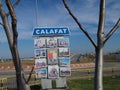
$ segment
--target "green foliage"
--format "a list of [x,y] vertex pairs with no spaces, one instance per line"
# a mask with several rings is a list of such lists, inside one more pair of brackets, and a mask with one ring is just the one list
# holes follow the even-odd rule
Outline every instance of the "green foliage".
[[104,82],[104,90],[120,90],[120,84],[119,86],[120,82],[120,76],[118,77],[112,78],[108,77],[110,78],[104,78],[103,84]]

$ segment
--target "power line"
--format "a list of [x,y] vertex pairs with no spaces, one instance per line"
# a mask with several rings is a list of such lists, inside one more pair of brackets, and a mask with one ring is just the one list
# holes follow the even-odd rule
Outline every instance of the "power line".
[[36,0],[36,27],[38,27],[38,0]]

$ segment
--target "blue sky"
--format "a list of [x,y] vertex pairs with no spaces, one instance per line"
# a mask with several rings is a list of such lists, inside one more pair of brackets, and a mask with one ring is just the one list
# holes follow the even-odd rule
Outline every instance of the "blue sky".
[[[70,39],[70,49],[71,53],[85,53],[94,52],[94,48],[90,42],[86,37],[80,30],[77,25],[71,17],[66,10],[63,5],[62,0],[38,0],[38,23],[38,27],[67,27],[69,28],[71,32]],[[34,55],[34,40],[32,36],[33,28],[36,27],[37,27],[36,22],[36,0],[21,0],[20,4],[15,8],[16,16],[17,14],[18,24],[18,30],[19,34],[18,41],[18,45],[20,56],[21,57],[33,57]],[[67,0],[68,3],[72,11],[84,27],[95,41],[96,41],[96,35],[98,23],[99,13],[99,0]],[[112,28],[120,16],[120,0],[106,0],[106,19],[105,30],[105,34]],[[108,41],[105,45],[104,50],[104,52],[113,52],[119,49],[120,51],[120,27]],[[6,58],[10,58],[11,56],[10,52],[6,38],[3,28],[0,25],[0,57]],[[3,5],[5,5],[5,0],[1,0],[3,1]],[[1,23],[1,19],[0,17],[0,21]],[[11,0],[13,1],[15,0]]]

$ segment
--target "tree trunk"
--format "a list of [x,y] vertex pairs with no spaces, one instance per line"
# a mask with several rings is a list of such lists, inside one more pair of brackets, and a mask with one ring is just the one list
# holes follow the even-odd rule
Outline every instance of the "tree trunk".
[[16,53],[17,55],[18,51],[18,50],[16,46],[14,47],[12,42],[13,42],[11,35],[11,34],[8,22],[6,21],[8,21],[5,17],[4,22],[5,20],[4,29],[5,30],[9,45],[10,50],[12,55],[13,61],[15,67],[16,73],[16,78],[17,86],[17,90],[31,90],[26,88],[27,84],[25,83],[25,79],[24,81],[21,71],[22,73],[22,68],[21,70],[22,66],[21,68],[21,63],[19,58],[16,59],[16,57],[19,57],[14,54]]
[[95,78],[94,85],[94,90],[103,90],[103,86],[102,83],[103,77],[102,79],[103,75],[103,45],[100,45],[102,46],[95,49],[96,54],[95,67],[95,76],[94,80]]
[[16,72],[16,78],[17,86],[17,90],[30,90],[26,88],[26,83],[24,78],[23,77],[22,69],[21,62],[19,56],[17,45],[13,45],[12,50],[13,50],[12,55],[15,68]]
[[[23,76],[21,62],[19,56],[17,45],[17,38],[16,35],[13,34],[17,32],[15,29],[14,31],[16,31],[12,33],[10,27],[7,14],[6,14],[2,5],[2,1],[0,0],[0,15],[2,20],[3,26],[4,29],[6,34],[10,50],[12,55],[14,66],[15,66],[16,74],[17,89],[18,90],[30,90],[30,89],[26,83],[24,77]],[[16,21],[11,23],[13,24],[11,25],[16,25],[14,26],[13,26],[16,30],[16,27],[17,22]],[[16,36],[16,39],[13,38],[15,38]],[[6,0],[8,1],[10,0]]]

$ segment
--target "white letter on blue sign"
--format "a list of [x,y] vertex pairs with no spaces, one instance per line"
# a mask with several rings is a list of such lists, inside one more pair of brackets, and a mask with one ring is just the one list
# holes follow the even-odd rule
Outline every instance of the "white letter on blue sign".
[[45,31],[43,30],[41,30],[41,34],[45,34]]
[[67,30],[67,29],[63,29],[64,31],[65,34]]
[[59,33],[58,31],[59,35],[61,33],[62,34],[63,33],[62,29],[59,29]]
[[55,34],[58,32],[58,29],[56,29],[54,30]]
[[50,29],[50,34],[54,34],[54,33],[53,29]]
[[36,34],[40,34],[38,29],[37,31],[36,29]]

